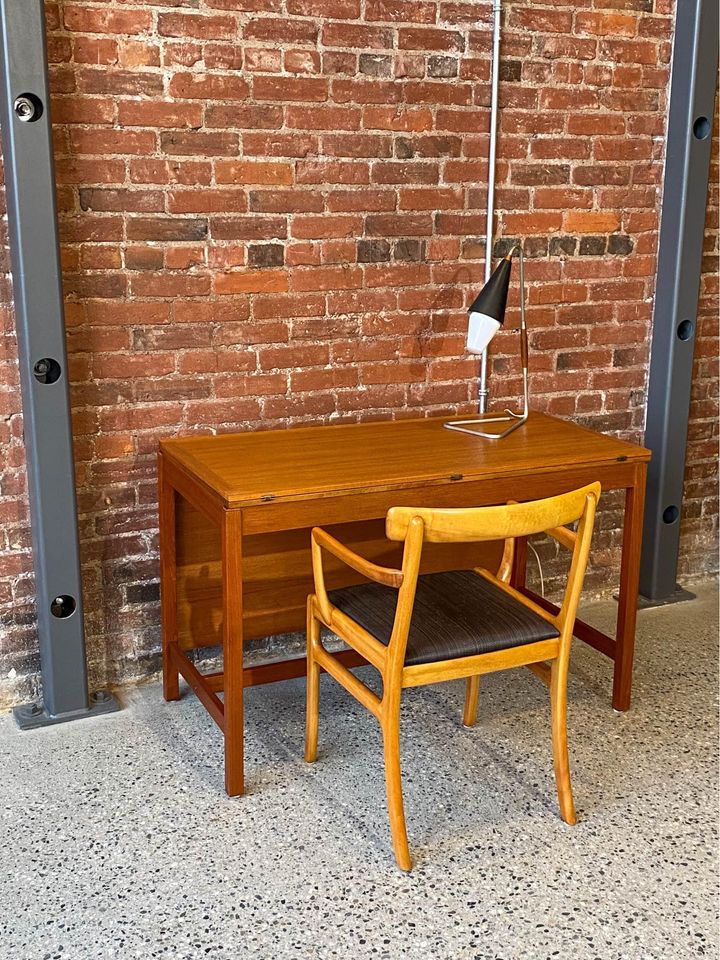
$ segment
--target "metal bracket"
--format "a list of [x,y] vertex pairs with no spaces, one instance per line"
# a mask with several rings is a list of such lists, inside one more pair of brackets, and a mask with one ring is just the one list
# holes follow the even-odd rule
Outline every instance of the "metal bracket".
[[43,703],[16,708],[15,715],[22,729],[76,718],[119,708],[109,693],[91,704],[88,699],[74,467],[66,354],[63,300],[58,239],[43,0],[0,0],[0,57],[2,73],[0,113],[21,388],[35,578]]
[[98,690],[91,695],[88,707],[72,712],[56,715],[49,714],[41,702],[33,702],[17,706],[12,709],[12,715],[21,731],[25,731],[45,727],[72,720],[99,716],[119,711],[120,706],[115,697],[107,690]]
[[696,318],[700,278],[718,58],[719,17],[717,0],[690,0],[677,6],[668,125],[666,158],[654,310],[645,443],[654,453],[648,472],[640,578],[640,594],[651,601],[671,600],[677,589],[676,585]]

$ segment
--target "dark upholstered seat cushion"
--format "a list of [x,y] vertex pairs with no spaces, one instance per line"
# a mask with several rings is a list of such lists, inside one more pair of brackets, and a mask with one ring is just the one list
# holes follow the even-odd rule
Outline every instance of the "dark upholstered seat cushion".
[[[506,649],[559,636],[558,631],[549,623],[499,588],[472,571],[457,571],[422,575],[418,580],[405,660],[407,666],[446,660]],[[331,603],[385,645],[389,643],[396,609],[398,590],[369,582],[328,592]]]

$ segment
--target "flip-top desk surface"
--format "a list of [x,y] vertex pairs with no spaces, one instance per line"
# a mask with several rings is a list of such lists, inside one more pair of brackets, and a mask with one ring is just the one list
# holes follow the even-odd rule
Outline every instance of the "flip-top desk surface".
[[[499,443],[444,429],[440,418],[412,419],[175,439],[161,443],[159,456],[161,577],[165,698],[178,700],[180,673],[194,690],[225,734],[225,789],[232,796],[243,792],[243,688],[247,686],[304,675],[304,657],[244,669],[243,640],[304,628],[306,596],[312,591],[309,528],[323,525],[363,555],[384,566],[398,563],[397,546],[384,539],[384,515],[394,505],[472,506],[545,497],[599,480],[604,490],[625,489],[625,514],[616,638],[612,638],[578,620],[575,634],[614,660],[613,707],[627,710],[630,698],[644,496],[648,450],[536,412],[523,427]],[[437,545],[428,545],[422,571],[492,563],[501,545]],[[218,645],[223,647],[223,672],[202,676],[185,652],[193,648]],[[360,578],[338,564],[328,575],[329,589]],[[514,585],[525,590],[525,548],[521,543],[514,572]],[[350,650],[345,664],[357,665],[363,661]]]

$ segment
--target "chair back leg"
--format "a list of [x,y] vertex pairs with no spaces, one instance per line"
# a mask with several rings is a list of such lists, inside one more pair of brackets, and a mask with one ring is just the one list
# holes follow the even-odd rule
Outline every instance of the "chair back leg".
[[467,678],[466,685],[466,692],[463,716],[463,726],[470,727],[474,726],[476,722],[480,684],[480,675],[475,675]]
[[550,688],[552,744],[557,792],[561,817],[567,823],[573,825],[577,822],[571,786],[568,751],[566,718],[567,712],[567,687],[568,665],[567,658],[559,657],[552,661]]
[[309,596],[307,604],[307,654],[306,716],[305,761],[314,762],[317,756],[319,713],[319,688],[320,670],[314,655],[315,646],[319,643],[320,635],[320,624],[314,614],[313,607],[313,597]]

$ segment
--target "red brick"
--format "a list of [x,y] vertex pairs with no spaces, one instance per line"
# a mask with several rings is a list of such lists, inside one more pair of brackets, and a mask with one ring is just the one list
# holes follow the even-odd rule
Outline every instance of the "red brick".
[[71,129],[69,136],[72,154],[89,154],[107,156],[127,154],[144,155],[155,153],[158,135],[153,131],[119,130],[95,129]]
[[91,68],[78,68],[76,75],[78,89],[84,93],[140,96],[159,97],[163,92],[163,81],[161,75],[154,73],[122,70],[105,67]]
[[109,7],[90,7],[78,5],[64,6],[63,15],[64,26],[69,30],[80,33],[100,33],[118,35],[146,34],[152,29],[152,15],[150,11],[144,10],[115,10]]
[[349,157],[364,158],[387,157],[392,156],[392,140],[389,136],[350,134],[345,135],[329,135],[323,136],[323,150],[327,155],[335,157]]
[[177,160],[172,161],[156,159],[130,160],[128,164],[129,177],[132,182],[145,183],[168,184],[177,183],[197,185],[208,185],[212,179],[212,167],[209,161]]
[[549,34],[557,34],[570,33],[572,27],[573,13],[569,11],[547,9],[546,7],[527,6],[518,8],[512,11],[510,19],[513,26],[535,33]]
[[456,188],[409,188],[400,190],[400,210],[442,210],[462,208],[463,204],[463,190]]
[[207,103],[205,110],[205,126],[209,128],[216,127],[224,129],[230,128],[247,129],[269,129],[274,130],[282,126],[283,118],[283,112],[282,107],[276,106],[234,103],[230,105],[226,104],[213,104]]
[[217,217],[211,217],[210,222],[213,239],[219,240],[240,240],[244,241],[257,240],[284,239],[287,235],[287,221],[285,217],[262,217],[254,214],[249,216]]
[[178,73],[170,80],[169,91],[171,96],[186,99],[245,100],[249,94],[249,84],[244,78],[233,76],[223,76],[206,74]]
[[472,100],[472,87],[468,84],[440,80],[436,81],[409,81],[405,87],[405,95],[408,103],[415,103],[469,105]]
[[275,297],[269,298],[255,297],[253,301],[253,314],[256,319],[264,319],[306,317],[317,317],[325,315],[325,298],[317,295],[307,295],[303,296],[291,295],[284,297]]
[[286,123],[288,127],[303,130],[354,130],[359,127],[361,113],[359,108],[353,108],[333,106],[321,107],[316,106],[308,107],[289,106],[286,111]]
[[244,35],[246,39],[254,40],[275,41],[281,44],[298,44],[303,43],[314,44],[318,36],[318,26],[310,20],[289,20],[285,17],[275,18],[268,17],[250,22],[244,29]]
[[362,271],[357,267],[347,266],[349,267],[330,267],[299,269],[291,276],[291,289],[298,292],[349,289],[358,288],[362,283]]
[[378,27],[329,22],[322,29],[322,42],[324,46],[355,49],[391,49],[393,44],[393,35],[391,30]]
[[658,60],[658,47],[656,43],[650,40],[622,40],[602,39],[599,44],[599,52],[603,59],[608,59],[614,62],[622,62],[634,64],[644,64],[655,65]]
[[133,296],[167,298],[205,296],[210,292],[210,280],[209,276],[195,275],[147,274],[134,276],[131,281],[130,290]]
[[293,169],[290,163],[285,163],[261,161],[217,161],[215,165],[215,176],[218,183],[290,185],[293,179]]
[[60,184],[118,183],[122,183],[125,178],[125,162],[120,160],[79,158],[57,158],[55,165],[56,180]]
[[305,157],[318,151],[318,138],[312,135],[304,134],[288,134],[270,133],[266,134],[254,133],[243,133],[242,138],[243,151],[246,156],[271,157]]
[[213,188],[205,190],[199,189],[174,190],[168,194],[168,212],[173,213],[235,212],[245,212],[248,208],[248,200],[246,191],[239,189],[223,189]]
[[74,42],[72,48],[74,60],[79,63],[113,64],[118,62],[118,44],[116,39],[79,37]]
[[351,20],[360,19],[361,0],[287,0],[287,12],[294,15],[321,18],[328,18],[336,20]]
[[288,288],[288,276],[284,270],[256,270],[252,271],[234,272],[217,275],[214,279],[214,288],[216,293],[220,295],[246,293],[276,292],[285,292]]
[[608,233],[620,228],[620,216],[615,212],[567,211],[564,215],[562,228],[571,233]]
[[322,211],[324,204],[322,194],[312,191],[282,190],[252,190],[249,196],[249,209],[254,212],[274,212],[287,213],[318,212]]
[[301,101],[321,102],[327,100],[328,94],[328,81],[323,78],[304,78],[264,77],[258,76],[253,79],[253,96],[258,100]]
[[591,33],[602,37],[609,36],[634,36],[638,27],[638,17],[631,14],[603,12],[578,11],[576,15],[575,30],[579,33]]
[[158,16],[158,34],[162,36],[175,37],[186,37],[197,38],[204,41],[213,39],[220,40],[235,40],[237,36],[237,22],[232,16],[206,16],[183,13],[167,13],[161,12]]
[[374,163],[372,169],[372,179],[374,183],[383,184],[405,184],[409,183],[422,184],[436,184],[439,179],[439,168],[437,163],[415,162],[403,162],[387,161],[380,163]]
[[388,215],[379,214],[366,217],[366,233],[370,236],[387,236],[394,237],[417,236],[426,236],[432,234],[433,230],[432,219],[429,215],[412,215],[408,214]]
[[362,230],[362,221],[360,217],[342,216],[324,216],[320,217],[296,217],[291,229],[292,237],[300,239],[322,239],[357,236]]
[[52,110],[53,122],[57,124],[87,124],[100,125],[113,123],[115,115],[115,100],[110,98],[103,99],[98,97],[83,100],[73,97],[55,97],[52,101]]
[[320,54],[314,51],[306,50],[293,50],[291,51],[286,51],[283,56],[283,62],[285,70],[290,73],[307,74],[319,73],[321,68],[321,61]]
[[257,48],[247,48],[245,52],[245,59],[244,63],[246,71],[253,72],[280,72],[282,66],[283,58],[282,51],[277,49]]
[[335,79],[332,83],[331,92],[333,100],[338,103],[351,102],[361,104],[379,104],[399,102],[403,96],[403,89],[399,83],[387,81],[352,80],[343,80]]
[[329,351],[327,345],[316,345],[304,346],[293,345],[291,346],[281,346],[261,349],[258,354],[261,369],[265,370],[276,369],[289,369],[301,367],[323,366],[329,362]]
[[327,209],[331,212],[372,212],[391,211],[395,209],[397,201],[395,192],[388,190],[379,190],[361,189],[359,190],[337,190],[328,194],[327,201]]
[[[534,193],[534,205],[536,209],[544,209],[567,210],[571,208],[590,208],[593,203],[593,196],[591,190],[571,189],[565,187],[550,187],[546,188],[537,188]],[[585,232],[579,228],[575,228],[580,232]]]
[[[406,22],[431,23],[435,21],[435,2],[423,2],[423,0],[386,0],[366,0],[365,18],[369,21]],[[477,10],[473,15],[477,17]]]
[[146,101],[121,101],[118,105],[118,120],[123,126],[166,127],[178,128],[187,127],[198,128],[202,123],[202,107],[198,104],[189,104]]
[[207,132],[203,130],[181,131],[163,131],[160,136],[161,146],[163,153],[173,156],[196,156],[200,157],[236,155],[238,151],[238,135],[230,132]]
[[399,107],[366,107],[362,113],[363,126],[367,129],[375,129],[392,130],[408,132],[422,132],[432,129],[433,123],[432,111],[426,108],[418,109],[403,109]]
[[462,52],[465,46],[463,35],[458,32],[439,29],[421,28],[401,28],[398,32],[398,46],[402,49],[447,51]]
[[123,67],[133,68],[141,66],[160,66],[160,46],[146,41],[121,40],[119,44],[119,62]]
[[367,184],[370,180],[369,164],[365,162],[357,161],[302,160],[297,163],[296,170],[297,182],[307,184]]

